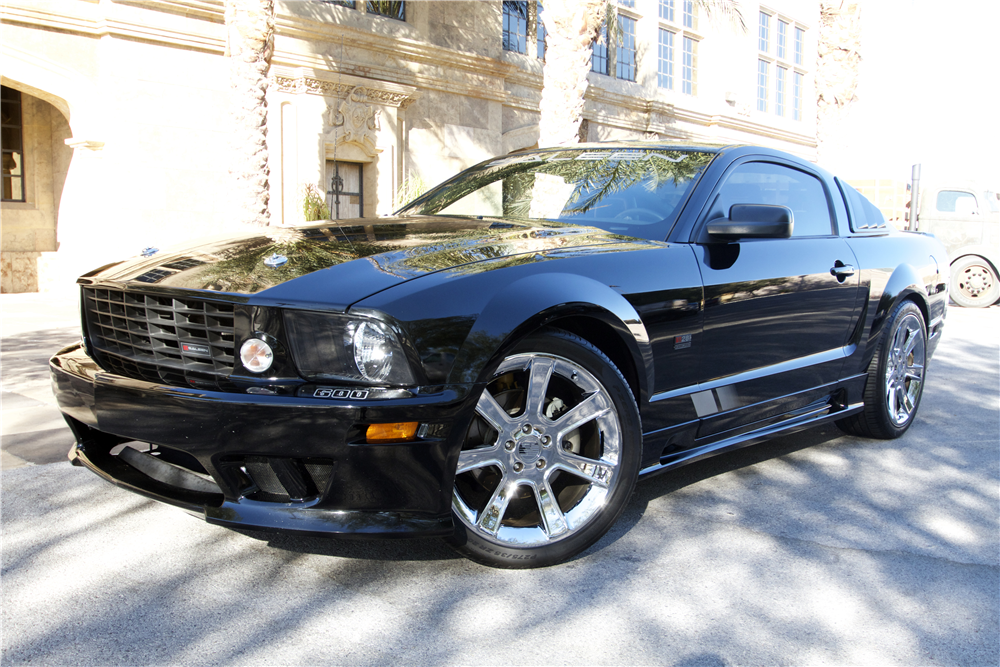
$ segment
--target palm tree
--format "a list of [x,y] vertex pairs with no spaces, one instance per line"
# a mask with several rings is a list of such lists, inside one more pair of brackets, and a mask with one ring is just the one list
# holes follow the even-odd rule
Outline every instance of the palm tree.
[[[540,105],[540,131],[539,146],[544,147],[576,143],[582,120],[585,94],[588,86],[587,75],[591,68],[591,48],[603,25],[614,20],[616,4],[607,0],[545,0],[541,18],[547,31],[543,89]],[[736,0],[695,0],[695,4],[704,10],[709,18],[717,14],[728,18],[745,32],[745,25]]]
[[254,226],[267,226],[269,222],[269,172],[266,134],[268,73],[273,47],[275,14],[273,0],[225,0],[225,19],[227,30],[227,56],[229,60],[233,123],[232,161],[230,167],[233,207],[238,222]]
[[822,161],[827,140],[837,124],[847,113],[851,105],[856,99],[856,92],[859,80],[861,57],[861,14],[860,3],[844,3],[839,0],[824,0],[820,5],[821,20],[818,41],[818,55],[815,75],[817,107],[817,139],[819,156]]

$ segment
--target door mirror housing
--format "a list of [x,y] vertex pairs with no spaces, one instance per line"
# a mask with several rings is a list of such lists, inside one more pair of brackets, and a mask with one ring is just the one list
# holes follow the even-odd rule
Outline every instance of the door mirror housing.
[[785,206],[756,204],[735,204],[730,209],[729,217],[716,219],[708,223],[707,230],[710,239],[714,241],[724,241],[740,238],[791,238],[794,223],[792,210]]

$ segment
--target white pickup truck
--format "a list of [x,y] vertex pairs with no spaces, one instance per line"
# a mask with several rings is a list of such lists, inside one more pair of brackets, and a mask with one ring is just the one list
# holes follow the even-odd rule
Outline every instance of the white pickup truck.
[[997,276],[1000,265],[1000,195],[995,191],[967,183],[958,182],[946,184],[922,183],[919,193],[920,203],[916,220],[911,222],[910,228],[934,234],[947,248],[951,267],[950,296],[955,303],[964,307],[983,307],[992,305],[1000,299],[1000,281]]

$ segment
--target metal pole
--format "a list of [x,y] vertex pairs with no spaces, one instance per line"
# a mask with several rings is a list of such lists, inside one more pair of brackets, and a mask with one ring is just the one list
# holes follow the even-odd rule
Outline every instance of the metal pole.
[[911,179],[911,194],[909,220],[907,228],[912,231],[919,231],[919,226],[918,212],[919,206],[919,186],[921,175],[921,164],[916,164],[912,166]]

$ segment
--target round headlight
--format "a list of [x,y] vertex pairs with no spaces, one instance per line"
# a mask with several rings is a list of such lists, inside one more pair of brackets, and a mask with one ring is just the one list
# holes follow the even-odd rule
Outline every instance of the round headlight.
[[245,368],[250,371],[256,373],[263,373],[269,369],[273,360],[273,352],[271,348],[265,341],[255,338],[250,338],[243,343],[240,349],[240,358]]
[[365,322],[358,326],[353,337],[353,347],[356,366],[364,378],[373,382],[381,382],[385,380],[392,369],[394,340],[388,333],[380,329],[377,325]]

